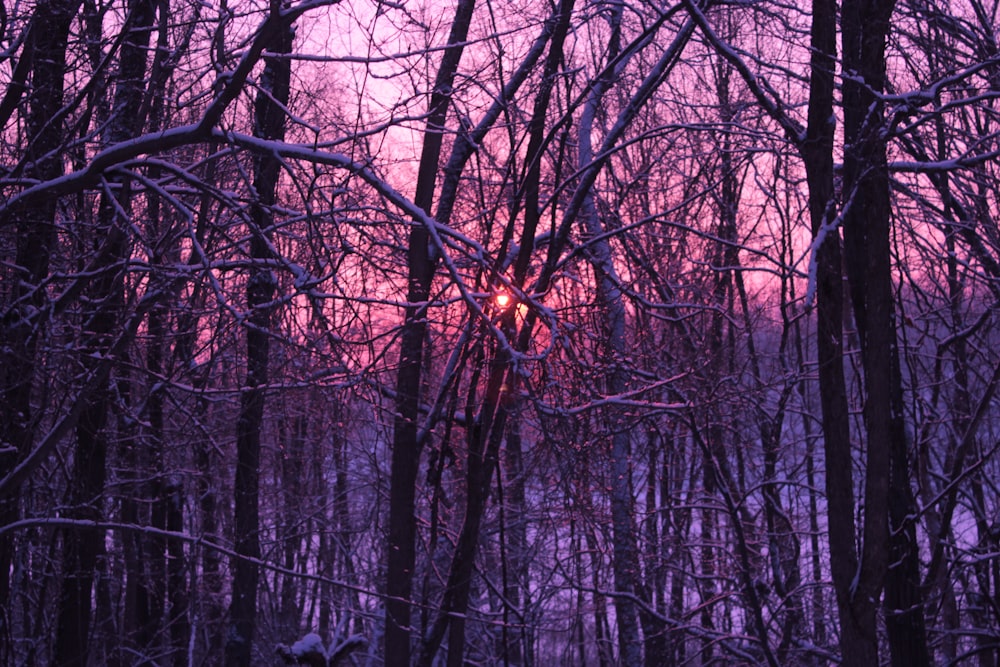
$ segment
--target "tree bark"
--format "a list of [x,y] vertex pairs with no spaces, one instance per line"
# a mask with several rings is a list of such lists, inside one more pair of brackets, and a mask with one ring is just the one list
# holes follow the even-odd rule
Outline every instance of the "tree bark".
[[[236,437],[235,516],[235,556],[232,564],[233,578],[229,625],[225,650],[225,664],[229,667],[250,667],[257,612],[256,600],[259,576],[257,561],[260,557],[259,518],[259,488],[261,435],[265,405],[265,388],[269,375],[269,340],[277,283],[272,271],[261,264],[252,265],[247,281],[247,304],[249,311],[246,327],[246,375],[241,395]],[[289,99],[291,60],[280,55],[291,53],[294,28],[287,18],[273,36],[267,51],[278,55],[264,57],[264,67],[254,108],[254,135],[269,140],[284,140],[286,109]],[[251,260],[272,260],[273,215],[282,163],[276,155],[258,154],[253,160],[254,188],[257,198],[251,207],[250,252]],[[276,0],[271,5],[272,17],[282,11],[283,6]]]
[[866,607],[878,599],[884,582],[887,631],[892,664],[898,667],[920,667],[930,664],[919,572],[919,558],[915,526],[909,518],[916,510],[909,478],[907,439],[903,419],[903,398],[893,291],[891,243],[891,201],[881,94],[886,84],[886,43],[895,0],[864,1],[845,0],[842,9],[844,137],[844,205],[843,218],[846,266],[861,346],[865,393],[864,416],[866,444],[865,508],[861,570],[855,600]]
[[[14,269],[10,276],[12,285],[0,324],[0,338],[5,342],[0,348],[0,479],[4,479],[31,450],[36,419],[32,401],[38,349],[45,328],[40,318],[48,297],[44,283],[49,274],[50,257],[56,245],[55,222],[57,199],[50,197],[37,197],[5,211],[3,225],[13,223],[16,234]],[[31,86],[27,102],[25,153],[21,165],[28,165],[23,175],[29,179],[45,180],[58,177],[64,170],[58,151],[65,137],[59,112],[62,107],[69,29],[79,6],[79,0],[50,0],[37,3],[17,68],[26,77],[30,71]],[[0,534],[0,609],[8,609],[11,565],[14,557],[14,543],[12,533]],[[0,495],[0,526],[19,519],[19,500],[15,492]],[[7,93],[22,92],[13,83]],[[0,619],[0,630],[6,629],[5,620]]]
[[[125,264],[131,251],[126,215],[132,202],[128,178],[108,176],[108,180],[119,186],[116,192],[106,191],[100,202],[95,236],[91,241],[97,253],[87,268],[96,276],[85,289],[90,307],[85,309],[82,336],[82,366],[94,371],[97,361],[110,355],[115,335],[125,314]],[[86,395],[83,413],[77,424],[73,471],[69,486],[69,516],[96,520],[101,519],[107,457],[110,445],[107,422],[117,394],[127,404],[129,392],[128,381],[124,376],[114,381],[108,376]],[[61,588],[56,653],[56,664],[86,664],[89,655],[90,615],[92,588],[99,556],[104,550],[104,533],[92,528],[64,541],[64,580]],[[153,19],[153,3],[147,0],[130,3],[126,34],[120,53],[119,77],[116,83],[105,143],[112,144],[136,136],[144,124],[139,112],[145,88],[146,57]],[[133,609],[138,631],[137,640],[142,646],[151,643],[151,628],[156,618],[155,583],[147,580],[140,588],[141,609]]]
[[854,486],[843,346],[844,294],[840,235],[833,223],[835,219],[833,152],[834,119],[833,110],[837,12],[835,0],[813,0],[811,76],[807,131],[801,150],[806,169],[812,230],[814,240],[818,365],[824,448],[830,563],[840,625],[841,658],[844,664],[873,665],[879,663],[875,621],[876,601],[867,597],[868,592],[856,591],[854,577],[858,569],[858,553],[856,548]]
[[[407,265],[407,300],[400,344],[400,355],[391,457],[386,596],[385,660],[387,665],[402,667],[410,664],[411,646],[411,594],[416,555],[416,483],[420,463],[422,444],[419,439],[419,410],[427,320],[427,303],[437,260],[430,251],[428,230],[418,221],[414,221],[408,240]],[[460,0],[455,12],[447,47],[436,77],[430,101],[413,203],[430,215],[433,203],[435,184],[451,92],[471,21],[475,0]]]

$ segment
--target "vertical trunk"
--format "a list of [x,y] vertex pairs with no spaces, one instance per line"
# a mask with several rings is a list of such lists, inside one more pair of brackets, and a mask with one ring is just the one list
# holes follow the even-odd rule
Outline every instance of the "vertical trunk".
[[[955,387],[954,403],[952,408],[953,432],[959,435],[954,449],[945,460],[946,474],[951,488],[945,496],[944,507],[928,514],[931,552],[926,581],[929,589],[941,596],[946,628],[943,655],[953,660],[959,649],[958,642],[948,630],[958,630],[960,622],[953,580],[949,575],[950,566],[946,554],[953,539],[951,525],[960,491],[956,481],[967,472],[966,459],[981,460],[976,434],[984,407],[992,401],[1000,371],[995,371],[980,400],[980,405],[974,409],[970,389],[971,368],[967,338],[962,332],[969,330],[962,314],[964,302],[964,283],[956,250],[957,230],[947,229],[945,238],[947,257],[948,285],[953,354],[952,364]],[[981,558],[973,566],[979,591],[967,591],[970,601],[968,608],[970,619],[976,628],[975,639],[978,664],[982,667],[995,667],[999,661],[996,643],[991,636],[991,616],[999,608],[991,591],[991,578],[996,587],[997,559]],[[997,553],[996,531],[981,508],[988,507],[980,475],[972,475],[969,481],[972,504],[976,509],[976,525],[979,539],[978,552]],[[936,184],[946,211],[955,211],[949,218],[961,224],[968,222],[962,208],[953,200],[948,176],[944,173]],[[940,122],[937,127],[939,155],[944,153],[944,127]],[[935,489],[927,480],[926,492],[929,497]],[[922,459],[924,475],[929,476],[929,467]]]
[[[482,406],[471,432],[467,478],[466,511],[441,606],[442,610],[424,644],[420,664],[429,666],[446,627],[450,627],[448,650],[448,666],[459,667],[463,664],[465,644],[465,615],[468,605],[474,559],[478,544],[480,527],[492,484],[492,476],[497,463],[509,416],[517,411],[518,374],[509,349],[494,341],[494,354],[487,377]],[[527,167],[521,190],[524,194],[524,222],[513,270],[513,284],[524,287],[539,221],[539,189],[542,157],[546,142],[545,123],[556,75],[562,63],[562,47],[569,29],[574,0],[564,0],[560,3],[540,88],[533,105],[526,156]],[[509,341],[513,341],[516,328],[516,302],[506,306],[500,317],[500,326]],[[516,206],[504,234],[504,245],[512,237],[517,210]]]
[[[660,440],[655,429],[650,426],[647,430],[647,453],[648,459],[646,475],[647,479],[645,497],[645,547],[643,557],[645,568],[645,579],[644,588],[650,592],[648,602],[661,618],[666,615],[663,603],[663,595],[666,582],[666,570],[664,566],[664,555],[660,551],[663,544],[660,527],[663,498],[658,502],[657,493],[667,489],[666,483],[660,479],[663,468],[659,465]],[[642,626],[644,643],[644,664],[648,667],[655,667],[668,662],[667,637],[667,629],[660,619],[645,611],[640,611],[640,622]]]
[[[58,604],[57,639],[54,649],[53,664],[61,666],[87,666],[90,646],[92,591],[99,556],[103,550],[104,532],[94,529],[81,529],[64,537],[62,560],[63,573]],[[106,444],[103,433],[107,414],[94,408],[102,407],[111,400],[109,390],[91,392],[91,401],[77,428],[77,442],[67,500],[66,516],[76,519],[94,521],[100,520],[101,512],[100,501],[105,479]]]
[[[601,667],[608,667],[615,664],[613,645],[614,638],[610,628],[607,600],[605,596],[599,592],[602,588],[602,557],[603,551],[592,526],[588,523],[584,530],[587,551],[590,559],[591,573],[591,580],[590,585],[593,591],[594,623],[597,664]],[[588,502],[586,508],[589,516],[593,516],[593,509]]]
[[833,109],[835,57],[836,3],[832,0],[813,0],[811,76],[807,134],[801,150],[806,167],[810,214],[814,244],[818,364],[824,445],[830,562],[840,624],[841,657],[844,664],[873,665],[879,663],[875,622],[875,601],[868,598],[868,591],[856,591],[854,578],[858,568],[854,515],[855,508],[848,406],[844,371],[842,258],[839,233],[834,226]]
[[[165,459],[167,436],[165,429],[165,387],[158,385],[150,389],[147,401],[149,431],[145,448],[151,460],[147,462],[151,479],[146,493],[143,497],[153,504],[153,527],[175,532],[184,532],[184,485],[182,477],[169,475]],[[164,610],[170,609],[165,621],[169,629],[169,651],[174,665],[179,667],[185,659],[189,635],[187,569],[183,542],[176,540],[169,541],[151,536],[148,540],[148,555],[146,560],[150,563],[150,579],[161,578],[166,586],[166,597],[162,602]],[[149,341],[147,346],[146,363],[149,374],[154,378],[164,377],[165,371],[165,354],[169,344],[169,304],[161,304],[151,308],[147,324]],[[147,208],[147,220],[155,235],[161,239],[156,248],[166,247],[162,254],[155,252],[150,263],[165,274],[158,278],[166,281],[167,266],[180,261],[178,249],[170,240],[171,230],[158,229],[157,225],[163,216],[159,200],[152,197]],[[152,624],[154,631],[159,631],[162,623],[157,621]],[[150,178],[156,178],[156,170],[151,168]]]
[[300,629],[301,609],[298,602],[300,577],[290,574],[295,571],[302,529],[297,519],[302,510],[301,504],[316,492],[307,486],[309,479],[304,476],[303,466],[307,434],[307,416],[299,414],[289,418],[283,426],[288,432],[282,434],[281,460],[279,468],[280,481],[277,480],[281,491],[283,505],[281,522],[278,527],[278,540],[283,550],[283,566],[286,571],[276,580],[280,582],[280,614],[278,623],[281,636],[299,636]]
[[[385,660],[387,664],[401,667],[410,664],[411,646],[410,642],[411,598],[416,549],[416,485],[422,445],[418,438],[420,390],[423,376],[424,343],[427,331],[427,304],[437,259],[430,252],[428,231],[419,221],[414,221],[408,239],[407,266],[408,273],[407,304],[400,343],[400,355],[391,457],[386,594]],[[426,213],[430,214],[451,91],[471,21],[475,0],[460,0],[456,9],[448,41],[431,96],[418,173],[414,203]]]
[[[223,602],[224,590],[224,578],[222,561],[219,553],[212,549],[203,549],[196,571],[200,579],[200,601],[194,613],[200,636],[204,638],[204,644],[199,647],[208,661],[218,664],[222,661],[225,635]],[[221,467],[212,442],[202,436],[195,444],[195,457],[198,474],[195,491],[198,502],[198,514],[200,518],[200,534],[212,540],[220,540],[219,517],[220,508],[219,493],[215,480]],[[205,402],[199,399],[197,410],[203,417],[207,410]]]
[[[738,215],[741,185],[734,156],[735,148],[732,135],[724,130],[719,149],[719,187],[714,195],[719,215],[716,236],[720,240],[712,263],[718,276],[714,292],[715,312],[710,332],[709,348],[710,358],[717,359],[712,381],[717,382],[734,375],[736,364],[733,329],[735,296],[739,297],[744,316],[746,342],[750,365],[755,378],[761,378],[749,313],[749,304],[739,267]],[[766,414],[763,405],[758,406],[755,413],[764,455],[764,484],[762,490],[765,518],[770,540],[770,554],[775,564],[774,591],[783,597],[787,595],[785,581],[797,588],[797,568],[798,548],[792,530],[780,508],[778,488],[773,484],[780,428],[783,417],[781,398],[773,416]],[[730,508],[733,529],[737,537],[737,556],[742,565],[741,575],[747,606],[748,623],[754,628],[764,656],[770,665],[776,662],[762,615],[756,586],[759,555],[746,536],[754,527],[754,520],[735,511],[734,497],[745,497],[745,465],[741,448],[735,447],[738,468],[735,488],[728,480],[732,475],[724,475],[723,496]],[[716,66],[716,90],[718,97],[720,121],[725,129],[737,122],[738,111],[731,101],[730,88],[732,69],[729,63],[722,61]],[[709,429],[712,466],[726,467],[723,463],[732,454],[724,446],[723,425],[713,423]],[[783,625],[782,648],[787,649],[799,616],[796,597],[784,600],[783,608],[787,609]],[[724,348],[723,328],[727,319],[729,329]],[[728,367],[721,367],[721,360],[728,360]]]
[[[664,603],[667,607],[667,615],[671,618],[680,618],[684,612],[684,602],[687,595],[685,580],[688,575],[684,568],[675,568],[672,564],[690,558],[686,542],[690,527],[691,507],[694,503],[686,503],[682,498],[685,482],[689,478],[683,464],[684,457],[677,448],[679,439],[676,425],[669,425],[663,437],[663,456],[660,489],[662,507],[658,512],[661,517],[661,546],[664,563],[664,579],[669,575],[669,598]],[[677,665],[684,664],[687,658],[685,631],[671,632],[667,637],[667,656],[663,664]]]
[[[87,288],[87,302],[93,305],[84,312],[82,340],[85,367],[93,367],[97,360],[108,355],[125,310],[125,264],[130,254],[128,220],[122,219],[130,209],[131,194],[127,179],[108,177],[120,185],[116,193],[102,196],[98,212],[98,225],[93,243],[96,253],[89,266],[96,276]],[[114,404],[116,394],[127,403],[130,390],[127,377],[117,379],[117,391],[113,388],[110,379],[105,379],[87,395],[85,407],[76,428],[76,446],[73,471],[69,487],[70,517],[100,520],[110,435],[107,431],[107,417]],[[56,664],[86,664],[89,650],[91,591],[98,557],[103,551],[104,534],[96,530],[87,530],[64,543],[64,579],[60,595]],[[112,143],[126,140],[141,131],[143,123],[139,113],[144,90],[146,58],[153,18],[152,1],[138,0],[130,4],[128,30],[121,49],[119,71],[106,141]],[[157,597],[149,594],[150,588],[144,585],[143,610],[139,616],[140,626],[136,639],[144,645],[151,644],[151,620]]]
[[[14,269],[9,277],[11,287],[5,290],[4,316],[0,324],[0,338],[5,342],[0,348],[0,443],[0,478],[4,478],[31,449],[35,419],[32,397],[38,347],[43,328],[37,317],[43,310],[47,297],[44,282],[49,273],[50,256],[56,245],[55,224],[56,200],[50,196],[24,202],[6,213],[3,224],[14,224],[16,235]],[[31,88],[27,103],[25,164],[30,165],[23,176],[45,180],[59,176],[64,169],[57,150],[64,138],[59,111],[62,106],[69,28],[79,5],[79,0],[50,0],[37,3],[18,67],[26,76],[30,68]],[[0,535],[0,609],[9,609],[10,575],[14,546],[11,532]],[[19,516],[18,500],[15,492],[8,496],[0,496],[0,524],[13,523]],[[0,620],[0,630],[7,629],[6,620]]]
[[[633,598],[638,591],[637,550],[633,528],[633,510],[630,430],[621,411],[612,406],[603,416],[605,430],[610,434],[611,476],[610,482],[613,543],[612,562],[614,575],[615,605],[621,663],[629,665],[639,665],[643,659],[636,605]],[[588,192],[581,202],[580,217],[586,236],[592,239],[587,258],[594,272],[597,301],[601,310],[602,346],[601,355],[607,368],[605,394],[611,396],[625,393],[628,379],[627,367],[626,312],[612,253],[593,195]],[[591,141],[598,109],[611,82],[602,80],[595,84],[581,114],[578,136],[578,164],[581,170],[587,170],[595,159]],[[611,30],[608,58],[617,58],[620,48],[623,5],[616,5],[609,19]]]
[[[162,633],[171,662],[179,667],[186,658],[189,637],[187,568],[183,542],[150,536],[147,542],[148,581],[139,585],[151,585],[160,595],[153,603],[154,617],[150,623],[154,636],[166,627],[170,630]],[[154,528],[177,532],[184,531],[184,478],[168,474],[169,464],[165,459],[168,440],[165,421],[169,408],[165,405],[166,387],[158,382],[149,392],[147,403],[149,431],[143,449],[149,459],[146,463],[149,482],[137,499],[151,505],[151,523]],[[168,81],[173,70],[163,62],[169,56],[168,29],[170,18],[166,0],[151,0],[143,10],[144,21],[153,26],[153,8],[156,7],[158,35],[145,93],[136,115],[143,118],[148,114],[148,126],[151,131],[162,129],[165,123]],[[170,210],[165,210],[158,197],[149,196],[146,210],[146,227],[154,240],[150,262],[153,267],[153,281],[170,282],[171,268],[182,260]],[[147,323],[148,337],[146,364],[151,378],[162,378],[166,371],[166,356],[170,343],[170,308],[176,304],[162,303],[150,309]],[[150,180],[157,181],[161,175],[160,165],[149,165],[147,174]],[[145,60],[147,45],[142,43],[135,51],[134,60]]]
[[[715,535],[719,532],[716,508],[706,502],[701,510],[699,558],[698,585],[700,606],[699,621],[702,629],[706,631],[701,640],[700,660],[706,663],[712,663],[714,656],[715,644],[711,637],[716,629],[712,611],[715,596],[717,579],[715,550],[713,543],[718,539]],[[701,458],[702,480],[702,487],[705,498],[712,498],[718,493],[717,482],[710,455],[706,451]],[[710,440],[709,448],[715,444]]]
[[[334,547],[342,562],[341,571],[337,576],[353,586],[358,584],[354,561],[355,554],[351,546],[357,529],[352,520],[348,474],[349,461],[347,448],[348,440],[343,431],[345,417],[340,403],[336,408],[336,430],[333,436],[333,445],[335,469],[333,512],[336,529]],[[352,588],[343,592],[339,606],[341,615],[351,615],[358,614],[362,607],[357,589]],[[362,619],[358,615],[355,619],[355,632],[359,634],[363,632]],[[332,568],[337,559],[332,552],[328,557]]]
[[[772,415],[766,412],[763,405],[756,406],[755,415],[764,458],[762,492],[774,592],[780,597],[783,617],[781,621],[781,637],[776,658],[783,663],[788,660],[789,652],[797,641],[804,616],[799,561],[801,554],[800,542],[794,526],[784,508],[777,471],[780,455],[781,436],[784,426],[787,401],[795,386],[789,383],[782,389]],[[733,276],[740,301],[746,335],[747,352],[753,373],[755,387],[762,397],[767,393],[753,332],[749,300],[742,273],[738,269]],[[787,317],[783,323],[782,340],[786,339],[789,329]],[[766,644],[767,638],[762,631],[760,640]],[[808,425],[805,433],[809,436]]]
[[[199,549],[191,551],[192,565],[189,570],[191,598],[189,605],[190,636],[186,640],[185,652],[178,657],[185,658],[188,650],[193,650],[209,664],[222,664],[225,637],[224,618],[224,579],[221,554],[213,549]],[[190,408],[194,424],[204,424],[209,420],[212,401],[206,391],[217,378],[213,373],[215,363],[202,363],[199,359],[199,336],[209,291],[205,285],[195,283],[187,300],[173,302],[174,360],[176,366],[190,373],[188,381],[193,389]],[[220,500],[218,478],[222,465],[218,459],[218,450],[209,435],[197,434],[191,443],[193,460],[196,473],[192,489],[196,510],[191,523],[198,526],[199,535],[217,543],[225,542],[219,527]],[[211,224],[216,214],[211,197],[203,194],[199,203],[193,237],[197,245],[211,244]],[[216,162],[209,162],[201,179],[205,184],[215,186],[217,181]],[[193,253],[189,262],[199,261]]]
[[[464,663],[465,635],[465,616],[468,606],[474,563],[482,521],[489,496],[492,475],[498,461],[500,446],[505,432],[507,411],[502,404],[508,393],[505,383],[512,383],[513,379],[507,371],[510,365],[510,350],[496,349],[490,365],[482,409],[469,433],[469,453],[467,462],[465,515],[452,560],[439,612],[423,644],[418,665],[431,667],[446,632],[450,629],[447,662],[450,667],[461,667]],[[501,325],[507,332],[513,328],[513,305]]]
[[[273,308],[271,304],[277,289],[276,279],[270,269],[254,264],[247,279],[247,305],[250,312],[246,329],[246,348],[247,370],[241,395],[236,437],[235,516],[235,551],[229,624],[225,652],[225,664],[229,667],[249,667],[252,659],[252,645],[256,622],[259,570],[256,562],[260,557],[259,522],[259,477],[260,450],[269,359],[269,339]],[[285,111],[289,98],[291,60],[280,55],[291,53],[294,30],[290,22],[285,22],[275,33],[268,50],[277,56],[266,56],[258,94],[254,108],[254,134],[264,139],[283,140],[285,132]],[[251,226],[250,255],[252,260],[272,259],[273,212],[282,162],[274,155],[259,154],[253,159],[254,190],[258,198],[251,207]],[[281,5],[275,0],[271,7],[273,15],[281,11]]]
[[[319,585],[318,634],[324,638],[330,637],[333,624],[333,588],[329,582],[336,576],[336,555],[339,549],[348,561],[352,558],[346,550],[349,513],[346,483],[346,464],[343,451],[343,439],[340,432],[343,427],[343,406],[336,399],[333,404],[331,440],[330,452],[332,457],[334,478],[331,499],[324,471],[325,448],[319,444],[313,448],[313,460],[311,464],[318,490],[321,510],[318,519],[325,524],[329,523],[332,529],[328,531],[324,525],[319,528],[319,573],[323,580]],[[332,520],[328,515],[326,507],[332,508]],[[353,584],[352,579],[347,579],[347,583]]]
[[[732,267],[736,263],[733,258],[737,202],[729,136],[724,136],[717,149],[720,156],[718,193],[715,197],[718,211],[715,235],[721,242],[717,244],[710,259],[713,279],[711,305],[713,309],[705,342],[707,365],[706,384],[715,385],[726,376],[727,351],[724,346],[724,328],[732,287]],[[704,491],[706,498],[714,498],[720,493],[724,496],[734,490],[716,468],[730,455],[725,448],[725,428],[718,420],[709,413],[703,462],[703,477]],[[712,544],[723,540],[723,531],[714,507],[707,504],[703,511],[701,574],[705,579],[703,596],[709,599],[716,597],[717,560],[721,555]],[[728,105],[729,71],[724,64],[720,64],[715,73],[720,116],[723,123],[731,122],[732,118]],[[702,641],[702,660],[711,660],[716,643],[707,638]],[[702,614],[702,626],[707,629],[715,629],[710,604],[706,604]],[[700,433],[692,427],[696,441],[700,439]],[[733,515],[731,520],[739,522],[739,517]]]
[[575,575],[576,585],[575,608],[573,616],[573,626],[572,637],[575,648],[576,664],[584,665],[588,664],[587,656],[586,626],[587,622],[585,611],[587,605],[585,592],[582,547],[578,526],[576,518],[571,516],[569,528],[569,540],[572,563],[572,570]]
[[[328,530],[321,526],[319,532],[318,570],[322,580],[319,584],[319,596],[317,618],[317,626],[318,634],[322,637],[331,637],[333,614],[333,589],[331,583],[335,575],[334,547],[335,543]],[[319,475],[321,507],[326,507],[328,502],[323,478]],[[324,509],[318,519],[325,524],[329,519]],[[314,461],[314,471],[319,467],[319,461]]]
[[[186,559],[183,542],[175,539],[169,543],[167,558],[167,577],[169,609],[170,613],[166,620],[169,626],[170,647],[174,667],[180,667],[187,664],[186,651],[191,630],[188,618],[188,584]],[[184,485],[180,479],[167,479],[163,489],[163,493],[166,506],[166,530],[179,533],[184,531],[184,502],[185,496]]]
[[[520,413],[511,414],[505,452],[506,487],[504,510],[506,525],[506,539],[501,538],[506,557],[507,569],[504,585],[504,631],[503,656],[505,665],[532,665],[531,652],[532,640],[529,627],[523,621],[523,611],[530,589],[528,582],[529,574],[525,474],[520,427]],[[513,620],[509,616],[510,610],[517,616]]]
[[867,435],[863,556],[856,600],[865,607],[878,599],[884,581],[887,631],[892,665],[918,667],[930,664],[919,578],[919,558],[914,522],[907,519],[916,510],[909,478],[907,441],[903,419],[902,379],[896,338],[890,238],[891,205],[886,157],[886,141],[882,133],[883,109],[878,96],[885,88],[886,71],[885,50],[894,0],[867,3],[845,0],[842,12],[844,70],[851,75],[844,80],[844,189],[846,202],[843,218],[847,270],[856,320],[860,335],[865,389],[864,422]]
[[[225,634],[223,615],[224,580],[220,554],[213,549],[200,549],[192,552],[193,564],[189,571],[190,579],[189,589],[192,593],[189,616],[194,643],[189,645],[208,663],[221,664]],[[189,381],[193,389],[191,409],[194,423],[206,423],[209,418],[211,403],[205,392],[212,380],[212,364],[200,364],[197,357],[200,317],[206,296],[206,290],[196,288],[185,304],[175,303],[175,339],[174,356],[178,367],[195,371]],[[192,442],[194,467],[197,472],[192,489],[197,508],[195,514],[199,535],[213,542],[223,542],[219,527],[219,493],[217,481],[221,465],[217,458],[217,450],[209,436],[199,435]],[[205,243],[205,232],[213,212],[209,197],[203,197],[198,211],[195,238],[199,244]],[[202,180],[207,183],[214,183],[216,173],[210,164]]]
[[[671,576],[670,599],[670,612],[672,617],[677,618],[683,614],[685,604],[686,594],[684,583],[685,576],[681,571],[675,571]],[[669,655],[671,661],[667,664],[679,665],[687,663],[687,648],[686,635],[681,632],[674,634],[670,642]]]
[[[976,645],[979,667],[996,667],[1000,662],[1000,649],[993,637],[997,612],[1000,607],[1000,596],[997,591],[1000,586],[1000,560],[995,555],[1000,549],[1000,541],[992,525],[982,513],[977,512],[977,531],[979,542],[977,551],[991,556],[977,559],[974,570],[978,586],[978,595],[972,598],[972,603],[968,607],[973,624],[985,631],[976,634]],[[979,477],[974,477],[971,481],[971,496],[977,507],[986,507],[983,485]]]
[[[806,444],[805,461],[806,484],[808,489],[808,503],[810,554],[810,572],[812,579],[811,608],[812,624],[812,640],[815,645],[825,647],[827,640],[827,626],[828,604],[823,594],[823,588],[820,584],[824,581],[822,562],[822,553],[820,545],[819,504],[816,480],[815,446],[816,438],[813,434],[812,420],[807,415],[802,421],[804,439]],[[797,360],[800,369],[804,368],[805,361],[802,345],[802,336],[799,323],[795,323],[795,341]],[[806,381],[800,381],[797,385],[803,409],[810,404],[806,388]]]

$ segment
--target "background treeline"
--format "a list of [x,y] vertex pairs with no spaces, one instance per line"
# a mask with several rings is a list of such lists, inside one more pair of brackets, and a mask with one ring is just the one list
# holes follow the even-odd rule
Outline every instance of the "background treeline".
[[314,632],[358,665],[895,665],[1000,664],[1000,334],[995,333],[1000,295],[1000,57],[997,3],[980,0],[813,0],[809,3],[618,0],[295,1],[29,0],[0,7],[0,665],[246,665],[277,662],[276,648]]

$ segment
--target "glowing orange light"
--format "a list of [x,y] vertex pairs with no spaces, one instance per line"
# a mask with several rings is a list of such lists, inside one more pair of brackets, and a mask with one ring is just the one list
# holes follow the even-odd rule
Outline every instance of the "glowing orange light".
[[509,294],[501,293],[496,295],[495,300],[497,304],[501,308],[506,308],[511,302],[511,298]]

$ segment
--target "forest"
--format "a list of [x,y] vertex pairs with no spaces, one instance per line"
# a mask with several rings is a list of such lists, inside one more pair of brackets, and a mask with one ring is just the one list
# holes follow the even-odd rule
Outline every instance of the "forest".
[[7,0],[0,5],[0,667],[343,665],[374,667],[554,666],[1000,666],[1000,97],[999,0]]

